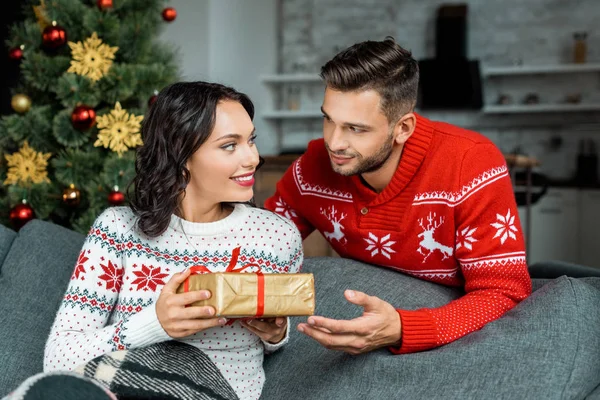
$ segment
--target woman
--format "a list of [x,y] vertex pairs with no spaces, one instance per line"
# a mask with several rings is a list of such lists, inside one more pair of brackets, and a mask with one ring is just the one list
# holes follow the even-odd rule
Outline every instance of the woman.
[[216,318],[213,307],[185,307],[193,302],[209,298],[212,293],[205,291],[176,294],[177,287],[190,276],[190,266],[202,265],[211,272],[224,271],[233,258],[237,258],[237,268],[243,268],[252,256],[264,273],[299,272],[303,258],[301,237],[292,223],[270,212],[246,204],[253,198],[254,174],[262,162],[255,145],[256,134],[252,121],[254,109],[249,97],[228,87],[206,82],[175,83],[161,91],[143,123],[142,132],[143,145],[137,151],[134,191],[129,207],[112,207],[103,212],[95,222],[86,239],[45,349],[44,370],[70,370],[100,355],[123,349],[132,349],[175,339],[199,348],[208,355],[241,399],[259,399],[265,377],[262,367],[264,351],[275,351],[287,341],[287,318],[241,321]]

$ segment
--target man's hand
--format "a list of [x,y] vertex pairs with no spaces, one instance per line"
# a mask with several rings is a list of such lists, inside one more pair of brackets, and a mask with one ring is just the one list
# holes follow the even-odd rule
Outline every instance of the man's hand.
[[242,320],[240,323],[249,330],[253,332],[263,340],[272,344],[276,344],[285,338],[287,326],[287,318],[279,317],[275,318],[271,318]]
[[345,297],[349,302],[364,307],[363,316],[350,320],[336,320],[318,316],[310,316],[307,323],[298,324],[298,330],[313,338],[328,349],[343,351],[354,355],[368,352],[383,347],[398,344],[401,338],[401,324],[399,315],[392,305],[376,297],[358,291],[346,290]]

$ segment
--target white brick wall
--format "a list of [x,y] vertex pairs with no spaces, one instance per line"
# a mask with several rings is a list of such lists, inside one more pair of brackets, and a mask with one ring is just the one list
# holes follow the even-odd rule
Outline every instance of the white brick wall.
[[[280,72],[318,72],[322,64],[343,48],[362,40],[381,40],[387,35],[393,35],[402,46],[411,50],[417,59],[434,57],[435,19],[437,7],[444,2],[433,0],[281,0]],[[465,0],[469,7],[468,22],[468,58],[480,60],[483,65],[509,65],[520,59],[524,65],[533,65],[566,63],[572,60],[573,31],[588,31],[588,62],[600,62],[600,31],[597,24],[600,19],[600,0]],[[537,157],[543,162],[539,170],[551,177],[567,179],[573,177],[579,140],[585,138],[595,139],[600,144],[600,113],[576,113],[488,116],[475,112],[423,113],[425,116],[478,130],[489,137],[504,151],[510,151],[518,146],[526,153]],[[543,102],[561,102],[566,94],[581,93],[585,102],[600,102],[600,73],[579,75],[557,75],[490,78],[484,80],[484,95],[486,103],[493,103],[500,92],[510,94],[514,102],[520,102],[528,92],[537,92]],[[320,120],[283,123],[284,145],[288,147],[302,147],[309,139],[320,136]],[[316,85],[302,93],[302,108],[313,109],[321,103],[323,87]],[[557,150],[551,149],[550,140],[555,135],[562,137],[562,146]],[[280,106],[285,107],[285,100]]]

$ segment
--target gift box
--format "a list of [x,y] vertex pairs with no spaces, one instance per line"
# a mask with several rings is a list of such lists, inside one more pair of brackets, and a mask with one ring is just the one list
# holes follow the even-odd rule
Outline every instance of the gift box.
[[178,288],[177,293],[189,292],[199,290],[209,290],[212,294],[210,299],[194,302],[191,306],[211,306],[215,308],[217,316],[222,316],[232,318],[256,317],[305,316],[313,315],[315,306],[314,281],[314,275],[309,273],[273,274],[251,273],[236,273],[225,272],[192,275]]

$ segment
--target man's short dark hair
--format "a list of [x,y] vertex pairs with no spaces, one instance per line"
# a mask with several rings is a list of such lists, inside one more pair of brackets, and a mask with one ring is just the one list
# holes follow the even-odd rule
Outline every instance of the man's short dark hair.
[[322,67],[320,75],[330,89],[342,91],[352,91],[375,90],[381,97],[381,108],[390,123],[394,123],[404,114],[413,110],[417,100],[419,79],[419,69],[417,61],[413,58],[411,52],[398,45],[392,37],[387,37],[382,41],[366,41],[355,44],[339,53]]

